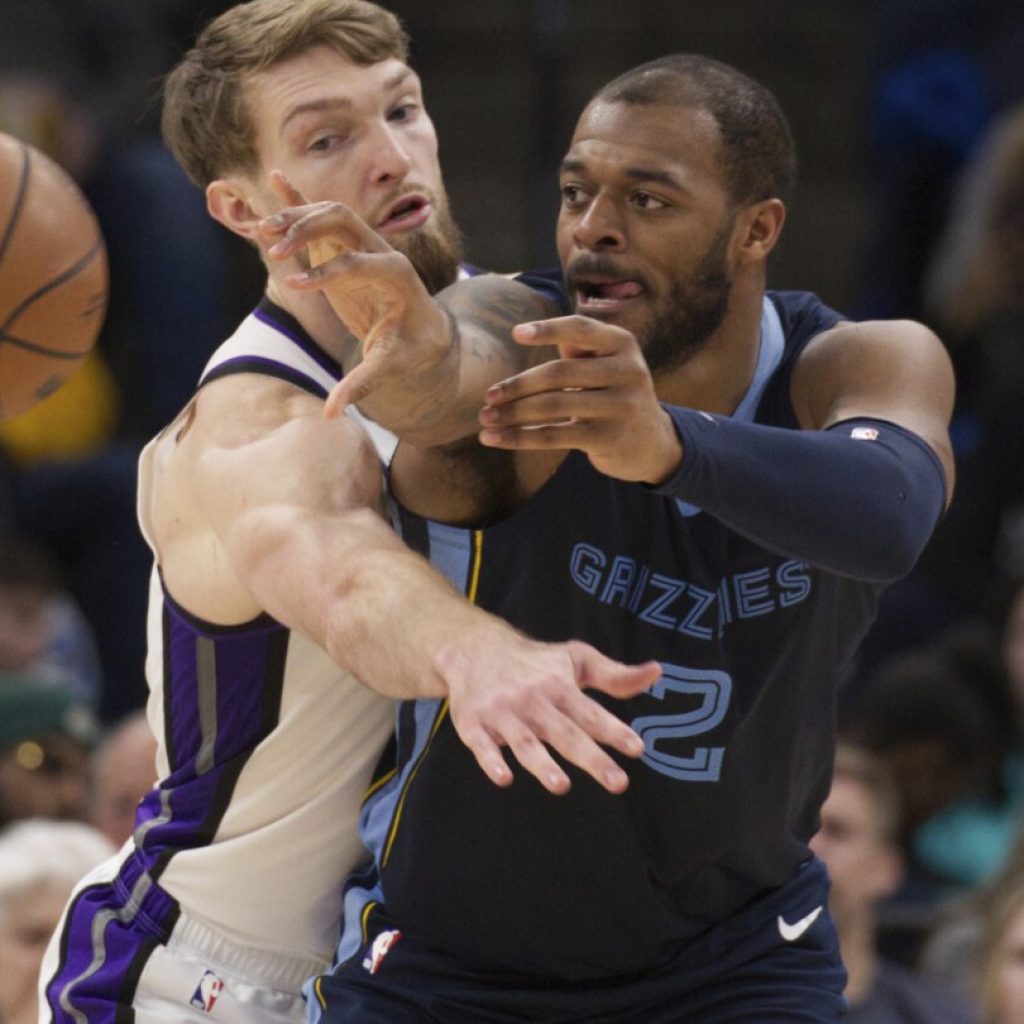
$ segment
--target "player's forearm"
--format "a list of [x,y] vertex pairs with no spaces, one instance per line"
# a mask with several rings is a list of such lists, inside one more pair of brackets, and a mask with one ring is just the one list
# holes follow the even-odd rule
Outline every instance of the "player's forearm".
[[[511,330],[518,323],[557,312],[549,300],[527,286],[497,275],[486,275],[451,286],[435,298],[417,302],[415,316],[411,306],[384,331],[368,336],[366,363],[352,375],[352,399],[363,413],[411,444],[423,447],[450,444],[476,435],[479,413],[489,386],[551,356],[549,349],[527,349],[512,342]],[[364,374],[372,385],[364,396],[359,378]]]
[[231,555],[256,598],[271,615],[322,645],[337,663],[375,691],[399,699],[447,696],[447,689],[434,665],[440,651],[470,643],[487,643],[495,629],[511,629],[467,602],[430,564],[406,547],[381,517],[369,509],[357,509],[341,515],[298,521],[286,511],[263,510],[245,526],[246,537],[237,536]]
[[890,583],[910,571],[929,538],[945,505],[946,483],[941,463],[925,442],[898,426],[878,420],[849,420],[826,431],[800,431],[761,426],[666,405],[684,446],[683,462],[675,475],[657,490],[697,506],[744,535],[774,551],[853,578]]

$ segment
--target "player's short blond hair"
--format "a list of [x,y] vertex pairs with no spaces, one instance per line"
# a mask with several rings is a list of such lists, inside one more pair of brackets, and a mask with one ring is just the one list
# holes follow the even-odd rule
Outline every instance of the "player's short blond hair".
[[370,65],[390,58],[408,60],[408,37],[396,15],[367,0],[250,0],[233,7],[209,23],[165,81],[162,123],[163,139],[190,178],[203,190],[210,182],[231,172],[254,174],[258,166],[255,148],[255,126],[246,102],[245,83],[253,75],[320,45],[327,45],[357,65]]

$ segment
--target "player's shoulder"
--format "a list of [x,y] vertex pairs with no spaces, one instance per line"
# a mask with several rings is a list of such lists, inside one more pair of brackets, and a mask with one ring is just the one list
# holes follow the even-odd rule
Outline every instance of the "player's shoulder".
[[779,319],[784,336],[790,344],[804,342],[817,335],[833,328],[840,323],[848,321],[848,317],[828,305],[812,291],[772,290],[767,293],[767,297]]
[[871,359],[886,363],[902,363],[908,360],[945,361],[947,357],[945,347],[931,328],[918,321],[907,319],[859,320],[841,319],[834,324],[822,330],[809,341],[802,356],[804,362],[838,359]]
[[922,356],[940,351],[943,346],[932,330],[922,323],[910,319],[858,320],[834,309],[812,292],[802,291],[768,291],[767,296],[780,320],[787,347],[797,363],[806,365],[842,357],[876,354],[882,357],[899,355]]
[[463,321],[508,324],[520,323],[532,319],[545,319],[560,315],[565,311],[558,299],[559,290],[551,281],[531,273],[502,274],[488,273],[458,281],[438,294],[438,301]]

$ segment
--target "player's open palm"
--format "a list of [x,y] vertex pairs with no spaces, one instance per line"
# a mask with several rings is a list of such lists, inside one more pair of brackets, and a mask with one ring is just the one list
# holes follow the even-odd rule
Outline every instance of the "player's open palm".
[[603,747],[637,758],[644,750],[643,740],[626,724],[582,691],[588,687],[621,699],[646,691],[661,674],[656,661],[630,667],[609,659],[585,643],[542,644],[511,633],[497,642],[449,647],[438,655],[435,666],[447,684],[452,721],[459,735],[490,779],[498,785],[508,785],[513,778],[501,748],[508,747],[518,762],[552,793],[565,793],[571,784],[568,776],[552,755],[552,750],[587,773],[612,793],[622,792],[628,785],[628,776]]

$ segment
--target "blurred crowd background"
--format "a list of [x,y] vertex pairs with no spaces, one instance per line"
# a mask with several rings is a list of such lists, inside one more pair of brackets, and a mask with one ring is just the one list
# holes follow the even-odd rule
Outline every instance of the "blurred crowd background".
[[[916,570],[886,594],[879,618],[844,684],[840,729],[845,742],[818,846],[836,878],[835,907],[851,975],[850,997],[864,1021],[1024,1020],[1024,338],[1024,0],[427,0],[391,0],[413,37],[412,53],[441,142],[446,181],[471,262],[500,271],[552,265],[557,166],[579,112],[593,90],[624,69],[670,51],[696,51],[730,62],[772,88],[790,119],[801,159],[800,183],[769,284],[812,291],[853,318],[913,317],[932,326],[947,345],[959,375],[953,432],[960,478],[954,503]],[[111,257],[111,306],[98,349],[68,385],[30,413],[0,427],[0,1021],[34,1020],[14,970],[49,933],[44,890],[58,909],[73,879],[129,835],[135,802],[154,780],[153,745],[144,721],[145,608],[151,559],[134,522],[135,467],[139,449],[186,402],[206,357],[258,299],[262,278],[254,254],[206,216],[204,202],[162,147],[158,130],[159,82],[206,20],[231,4],[222,0],[35,0],[0,6],[0,128],[47,151],[77,178],[97,212]],[[964,1005],[934,993],[959,987]]]

